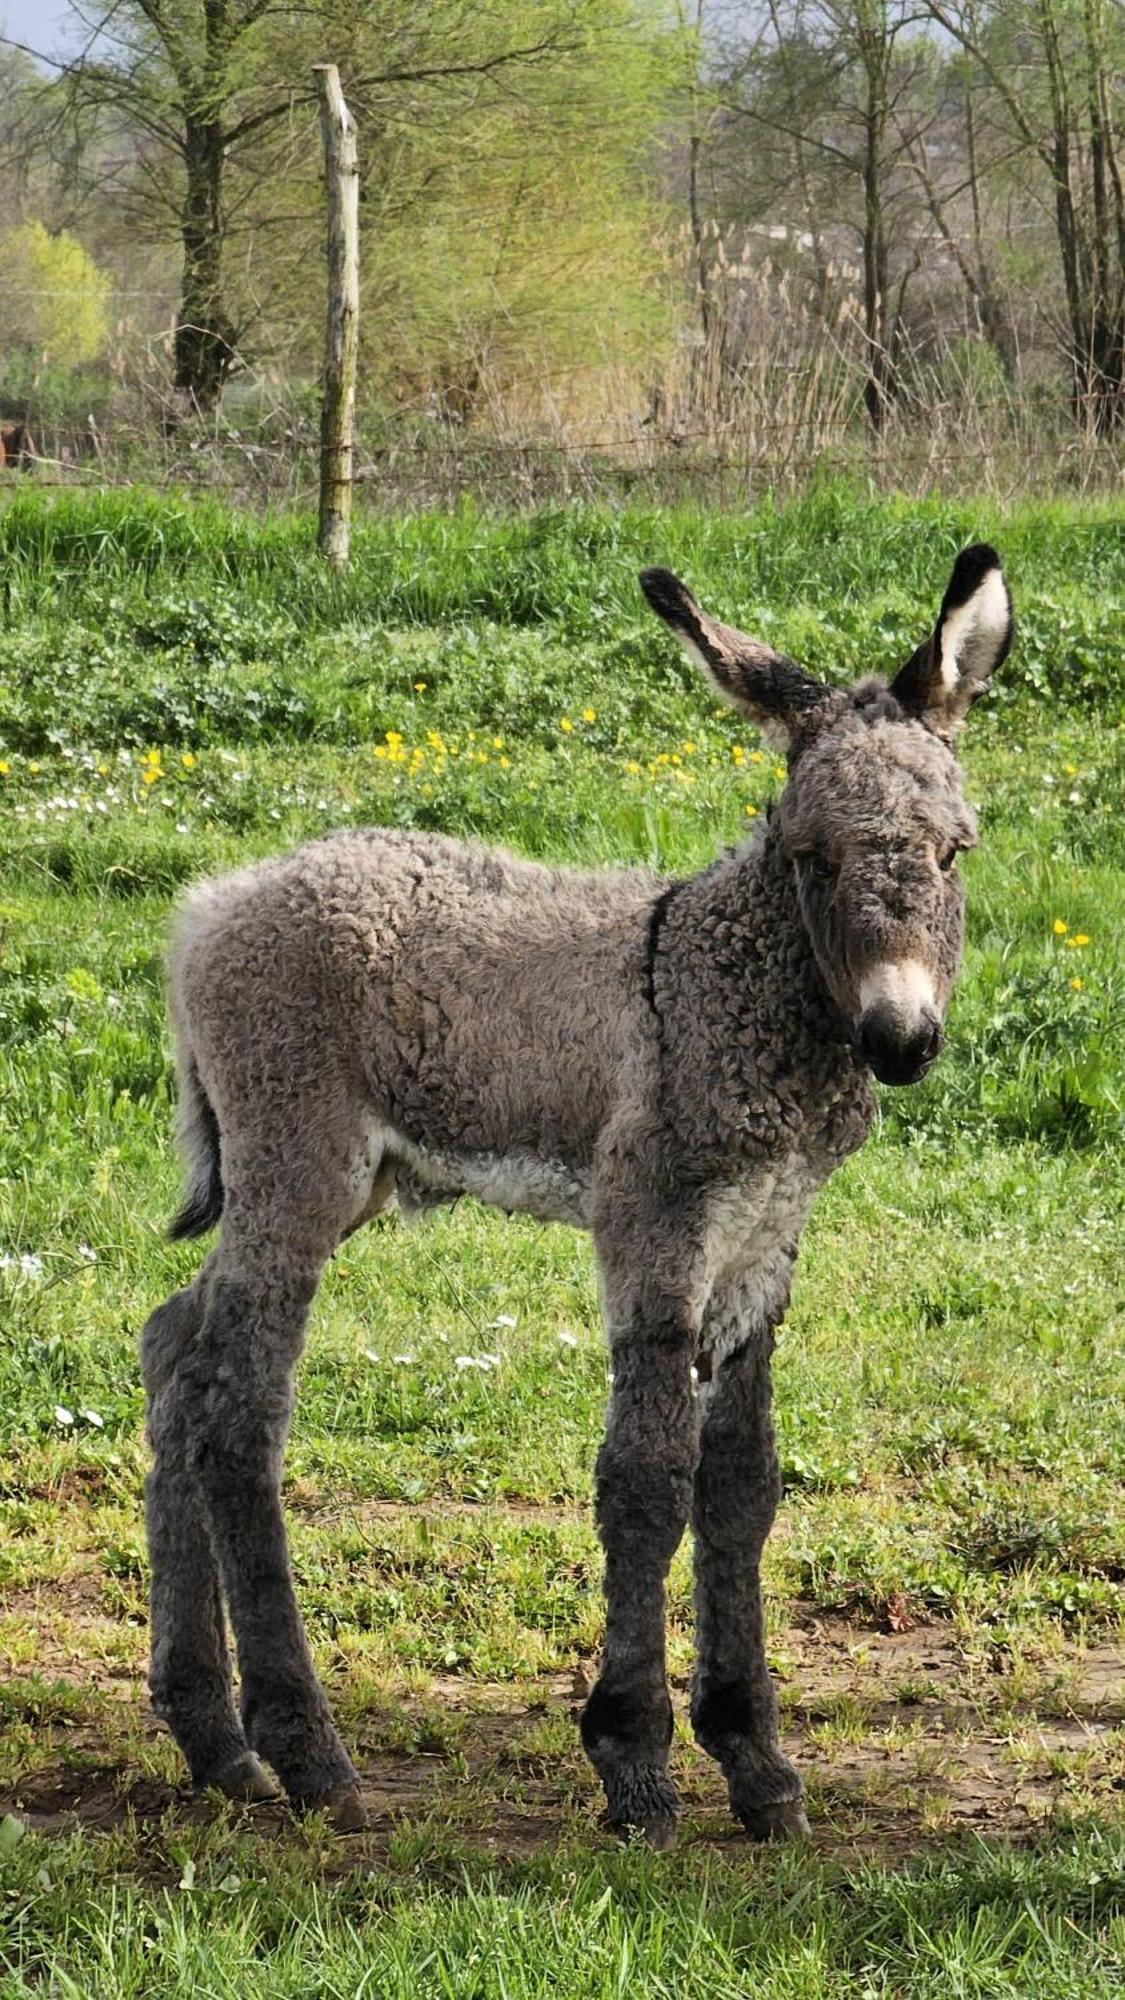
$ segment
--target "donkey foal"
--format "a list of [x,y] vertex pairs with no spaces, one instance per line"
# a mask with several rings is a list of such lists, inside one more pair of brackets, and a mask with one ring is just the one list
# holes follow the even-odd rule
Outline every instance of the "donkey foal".
[[[326,1808],[344,1828],[363,1823],[356,1776],[316,1679],[291,1580],[279,1492],[295,1365],[321,1270],[342,1239],[396,1198],[408,1214],[465,1194],[593,1232],[614,1375],[606,1434],[597,1462],[597,1521],[605,1553],[606,1650],[580,1726],[615,1825],[670,1843],[678,1804],[667,1766],[673,1724],[664,1664],[664,1582],[687,1521],[694,1526],[698,1652],[691,1713],[699,1740],[725,1771],[733,1811],[756,1838],[806,1832],[799,1776],[783,1752],[764,1646],[758,1566],[781,1490],[770,1415],[770,1357],[802,1228],[817,1188],[866,1135],[873,1111],[870,1075],[902,1085],[933,1063],[962,944],[962,896],[953,864],[976,837],[950,744],[1011,641],[1010,604],[996,553],[980,545],[959,556],[933,633],[895,678],[834,692],[767,647],[712,620],[666,570],[641,577],[647,600],[715,683],[788,757],[788,785],[760,831],[693,879],[663,884],[642,872],[576,874],[425,834],[347,831],[195,890],[183,910],[171,967],[189,1194],[172,1234],[198,1235],[221,1219],[221,1237],[194,1283],[153,1313],[142,1340],[153,1465],[146,1490],[152,1570],[152,1701],[180,1742],[194,1780],[242,1797],[270,1796],[269,1761],[293,1801]],[[237,1644],[242,1704],[236,1710],[224,1626],[224,1598]]]

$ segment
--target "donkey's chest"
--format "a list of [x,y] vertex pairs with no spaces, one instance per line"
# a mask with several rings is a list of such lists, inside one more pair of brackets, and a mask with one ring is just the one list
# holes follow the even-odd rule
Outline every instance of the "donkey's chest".
[[802,1154],[792,1153],[777,1166],[715,1189],[708,1200],[704,1236],[704,1261],[708,1293],[734,1279],[750,1280],[755,1272],[772,1270],[781,1256],[791,1262],[823,1173]]

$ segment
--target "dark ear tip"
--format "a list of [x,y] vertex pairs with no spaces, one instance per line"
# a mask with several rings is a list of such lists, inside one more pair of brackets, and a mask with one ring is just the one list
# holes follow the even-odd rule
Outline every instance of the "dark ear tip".
[[951,576],[949,589],[960,601],[971,594],[980,584],[988,573],[993,570],[1002,571],[1001,557],[993,546],[986,543],[977,543],[962,549],[956,558]]
[[659,567],[650,567],[640,572],[639,581],[642,592],[652,609],[663,618],[673,617],[682,611],[685,606],[692,606],[693,600],[685,585],[669,570]]

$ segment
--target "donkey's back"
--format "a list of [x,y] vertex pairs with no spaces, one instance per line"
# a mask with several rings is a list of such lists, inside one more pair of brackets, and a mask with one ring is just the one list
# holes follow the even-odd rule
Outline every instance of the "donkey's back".
[[[426,1207],[468,1191],[501,1207],[584,1223],[591,1162],[599,1132],[627,1082],[621,1068],[640,991],[648,914],[661,885],[642,871],[583,873],[542,867],[502,852],[433,835],[376,830],[341,833],[196,888],[185,902],[173,955],[173,1011],[179,1037],[185,1144],[194,1184],[205,1174],[213,1197],[197,1219],[213,1223],[225,1193],[280,1228],[293,1199],[292,1162],[307,1155],[310,1176],[345,1152],[339,1233],[357,1226],[397,1192],[404,1208]],[[285,1189],[260,1185],[262,1164],[272,1154],[289,1161]],[[223,1163],[215,1184],[215,1146]]]

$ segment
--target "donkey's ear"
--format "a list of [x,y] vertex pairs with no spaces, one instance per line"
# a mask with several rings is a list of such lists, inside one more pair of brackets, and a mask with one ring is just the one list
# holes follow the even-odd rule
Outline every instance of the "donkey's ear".
[[752,718],[768,741],[776,748],[786,751],[799,728],[813,719],[817,711],[832,705],[832,692],[789,659],[764,644],[711,618],[703,611],[685,585],[666,569],[650,568],[640,573],[640,586],[650,606],[674,632],[688,656],[701,666],[721,693]]
[[892,692],[904,708],[940,735],[950,739],[960,727],[970,706],[985,690],[991,677],[1010,649],[1013,633],[1011,602],[998,554],[990,545],[978,543],[958,554],[934,632],[901,670],[892,684]]

